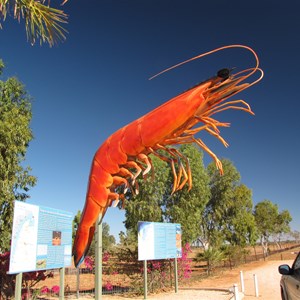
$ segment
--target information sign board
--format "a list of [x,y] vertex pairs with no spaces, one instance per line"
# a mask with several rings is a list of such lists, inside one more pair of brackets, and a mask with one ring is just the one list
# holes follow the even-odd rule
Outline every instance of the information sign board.
[[181,225],[173,223],[146,222],[145,222],[138,222],[138,260],[151,260],[160,259],[177,258],[181,257],[182,253],[181,242]]
[[71,265],[72,247],[72,225],[73,213],[46,207],[33,205],[18,201],[15,201],[11,248],[9,274],[65,267]]

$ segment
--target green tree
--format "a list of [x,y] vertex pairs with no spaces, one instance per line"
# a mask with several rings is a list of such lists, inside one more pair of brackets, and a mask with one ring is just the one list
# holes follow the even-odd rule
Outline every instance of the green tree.
[[135,261],[138,259],[138,248],[137,235],[135,231],[130,229],[125,231],[127,232],[125,234],[122,230],[119,234],[119,238],[120,242],[117,246],[116,256],[117,255],[119,260],[122,261],[126,261],[130,262]]
[[141,178],[137,180],[139,187],[139,191],[138,195],[130,194],[127,200],[125,200],[125,219],[124,223],[127,230],[131,230],[137,238],[137,225],[138,221],[146,221],[159,222],[163,221],[162,205],[163,197],[166,191],[169,173],[169,168],[167,165],[167,163],[156,157],[152,156],[151,158],[153,166],[154,178],[149,177],[145,179]]
[[[61,10],[50,6],[50,0],[46,5],[44,0],[40,1],[36,0],[0,0],[0,20],[5,21],[7,15],[13,15],[19,22],[21,18],[24,19],[27,37],[27,38],[33,45],[38,38],[41,44],[43,43],[47,43],[51,46],[53,46],[57,40],[64,40],[66,31],[62,24],[66,23],[67,15]],[[67,0],[63,2],[67,2]],[[1,23],[0,28],[1,30]]]
[[210,163],[207,168],[210,180],[211,197],[206,207],[204,214],[204,222],[202,225],[202,231],[206,236],[204,237],[208,244],[214,247],[220,247],[225,242],[227,231],[223,231],[227,226],[227,217],[234,207],[235,189],[240,183],[240,174],[232,163],[232,162],[226,159],[222,159],[224,175],[220,175],[219,171],[216,168],[214,163]]
[[204,212],[204,218],[205,222],[201,224],[203,237],[201,238],[207,240],[206,247],[210,245],[217,248],[221,247],[225,242],[230,244],[233,247],[238,247],[243,248],[248,244],[254,244],[257,239],[257,233],[255,220],[252,212],[253,206],[251,190],[240,182],[240,174],[231,161],[226,159],[222,159],[224,174],[221,175],[212,162],[207,168],[210,179],[211,197]]
[[283,210],[283,211],[279,213],[276,219],[275,227],[274,232],[275,230],[273,237],[276,242],[278,247],[281,248],[281,243],[283,235],[291,232],[291,229],[289,224],[292,220],[292,218],[288,210]]
[[[23,163],[25,159],[26,153],[29,143],[33,137],[32,132],[29,126],[32,116],[30,99],[22,83],[15,78],[9,78],[5,81],[0,80],[0,171],[0,252],[8,250],[10,246],[11,228],[13,213],[14,200],[24,201],[29,197],[28,192],[30,188],[34,186],[36,182],[36,178],[30,174],[31,170],[29,166],[25,167]],[[0,60],[0,76],[4,67],[2,60]]]
[[203,163],[203,152],[201,151],[193,145],[183,145],[178,149],[183,155],[189,159],[192,176],[192,188],[189,190],[187,183],[183,188],[183,189],[176,192],[171,196],[165,198],[164,204],[165,204],[164,214],[167,221],[174,223],[180,223],[182,230],[182,240],[183,244],[188,242],[190,243],[196,240],[200,234],[200,222],[201,224],[204,209],[210,197],[209,178]]
[[296,230],[295,230],[291,232],[290,231],[290,236],[294,239],[296,243],[300,243],[300,232]]
[[255,220],[253,213],[252,191],[242,184],[235,187],[234,188],[233,200],[232,205],[228,210],[226,216],[224,216],[226,219],[226,223],[224,227],[224,232],[226,237],[226,241],[230,243],[233,246],[239,246],[244,247],[248,244],[253,245],[256,243],[258,236]]
[[110,234],[110,227],[108,223],[104,222],[103,221],[102,230],[102,242],[103,250],[108,252],[112,250],[112,249],[115,245],[116,244],[116,240],[114,236]]
[[264,257],[267,256],[268,252],[268,246],[270,237],[275,231],[275,226],[279,214],[278,210],[278,206],[270,201],[266,199],[261,202],[257,203],[254,210],[254,214],[259,234],[260,242],[263,249]]

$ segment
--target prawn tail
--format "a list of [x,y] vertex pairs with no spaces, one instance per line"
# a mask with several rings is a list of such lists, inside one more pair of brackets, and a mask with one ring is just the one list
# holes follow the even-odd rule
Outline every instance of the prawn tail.
[[[87,242],[85,246],[83,241],[79,234],[76,234],[75,243],[74,241],[73,251],[74,261],[75,267],[79,267],[83,262],[86,255],[93,239],[94,234],[95,230],[95,225],[91,227],[90,228],[90,229],[86,231],[85,235],[86,234],[88,237],[85,241],[87,240]],[[84,251],[78,251],[78,249],[84,249]]]
[[93,239],[97,223],[98,216],[101,214],[101,222],[106,212],[107,207],[100,207],[97,203],[86,203],[76,234],[73,246],[73,251],[74,261],[75,267],[78,267],[83,261],[88,252]]
[[96,223],[98,219],[99,215],[101,215],[101,222],[104,216],[111,201],[109,198],[109,191],[108,186],[111,186],[110,179],[110,174],[106,172],[101,168],[96,159],[94,159],[91,170],[88,187],[85,205],[83,210],[79,224],[77,229],[72,251],[73,253],[75,266],[77,267],[83,262],[84,258],[87,254],[93,238],[95,230]]

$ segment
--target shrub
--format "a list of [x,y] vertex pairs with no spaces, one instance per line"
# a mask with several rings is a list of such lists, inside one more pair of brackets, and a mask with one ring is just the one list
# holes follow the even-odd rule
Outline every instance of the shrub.
[[[9,299],[14,295],[15,285],[15,275],[11,275],[7,274],[9,268],[10,252],[6,252],[0,255],[0,285],[1,297]],[[42,270],[44,271],[36,271],[23,273],[22,278],[22,299],[31,298],[35,298],[39,292],[40,291],[33,291],[33,288],[38,282],[43,281],[47,278],[53,277],[53,273],[48,271]]]

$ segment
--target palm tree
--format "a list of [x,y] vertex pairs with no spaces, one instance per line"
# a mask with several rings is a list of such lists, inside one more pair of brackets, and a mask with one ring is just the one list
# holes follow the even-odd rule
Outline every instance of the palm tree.
[[[44,43],[48,43],[51,48],[57,41],[61,41],[65,40],[67,31],[62,25],[67,23],[67,15],[61,10],[49,6],[50,0],[49,0],[48,5],[45,4],[45,0],[0,0],[0,20],[5,21],[7,15],[11,15],[20,22],[20,18],[24,19],[27,37],[28,41],[33,45],[38,40],[40,40],[40,44]],[[62,4],[68,1],[66,0]]]

